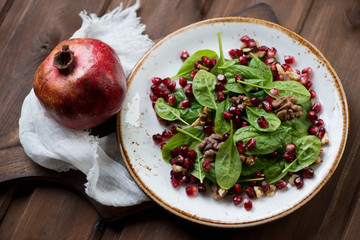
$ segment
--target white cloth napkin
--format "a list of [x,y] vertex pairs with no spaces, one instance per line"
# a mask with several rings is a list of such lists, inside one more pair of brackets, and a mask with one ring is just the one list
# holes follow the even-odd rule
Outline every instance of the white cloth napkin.
[[[89,135],[88,131],[69,129],[59,124],[46,114],[44,109],[39,102],[32,89],[24,101],[19,122],[19,135],[20,141],[27,155],[35,162],[44,167],[61,172],[71,169],[77,169],[87,175],[85,190],[90,197],[105,205],[112,206],[129,206],[148,200],[146,196],[135,183],[127,171],[125,167],[118,149],[116,135],[112,134],[100,139]],[[122,9],[122,4],[112,11],[99,18],[94,14],[87,15],[84,10],[79,14],[83,21],[81,28],[75,32],[72,38],[95,38],[103,41],[115,49],[121,60],[126,76],[127,76],[140,57],[154,44],[147,36],[142,34],[145,29],[145,25],[141,24],[139,19],[136,15],[136,11],[139,7],[139,0],[134,5],[126,9]]]

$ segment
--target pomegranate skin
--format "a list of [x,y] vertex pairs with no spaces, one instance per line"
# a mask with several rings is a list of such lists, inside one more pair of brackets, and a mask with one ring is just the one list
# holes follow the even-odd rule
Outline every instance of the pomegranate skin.
[[[102,123],[120,110],[126,94],[126,78],[119,58],[114,50],[109,46],[100,40],[85,38],[78,38],[66,40],[60,43],[40,65],[35,74],[33,87],[36,95],[50,116],[61,124],[69,128],[76,129],[86,129],[94,127]],[[55,54],[61,51],[64,45],[68,45],[70,50],[74,52],[72,66],[69,71],[60,70],[53,65]]]

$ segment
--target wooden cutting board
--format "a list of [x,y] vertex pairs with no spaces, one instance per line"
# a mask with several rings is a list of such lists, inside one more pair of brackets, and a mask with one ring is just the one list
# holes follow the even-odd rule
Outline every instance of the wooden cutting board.
[[[47,181],[59,183],[80,194],[88,200],[95,208],[103,220],[108,221],[117,220],[128,215],[154,205],[154,203],[149,201],[138,205],[127,207],[113,207],[105,206],[90,198],[86,194],[84,190],[84,185],[86,182],[86,178],[84,174],[79,171],[72,170],[65,173],[59,173],[42,167],[33,162],[29,157],[27,157],[19,141],[18,129],[4,133],[0,133],[0,184],[12,184],[23,181]],[[277,19],[273,11],[270,6],[264,3],[260,3],[235,14],[232,16],[241,16],[258,18],[263,19],[277,23]],[[116,115],[103,124],[91,130],[92,134],[102,137],[116,131]]]

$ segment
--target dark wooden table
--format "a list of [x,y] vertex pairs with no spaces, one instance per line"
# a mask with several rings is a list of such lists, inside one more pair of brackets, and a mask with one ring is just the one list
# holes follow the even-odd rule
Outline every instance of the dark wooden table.
[[[335,0],[268,0],[262,5],[261,1],[217,0],[142,0],[138,14],[147,26],[146,33],[155,41],[179,28],[197,21],[220,16],[239,15],[256,17],[274,21],[300,34],[314,44],[328,59],[339,75],[347,95],[350,115],[350,129],[347,146],[339,166],[332,178],[320,193],[306,205],[290,215],[276,221],[248,229],[228,230],[205,227],[188,222],[172,215],[156,205],[113,222],[104,222],[94,207],[82,194],[61,184],[45,182],[40,179],[36,181],[11,181],[0,186],[0,239],[174,239],[298,239],[359,239],[360,209],[360,161],[360,132],[359,128],[360,110],[358,99],[360,95],[360,2],[356,0],[339,1]],[[18,140],[17,128],[22,103],[32,86],[32,78],[37,67],[57,43],[70,37],[81,25],[81,20],[78,14],[82,9],[102,15],[120,4],[121,0],[63,0],[59,1],[13,0],[0,0],[0,160],[0,168],[17,160],[28,161]],[[25,174],[28,168],[24,166],[17,166]],[[130,0],[124,0],[124,6],[131,4]],[[9,176],[3,173],[2,179]]]

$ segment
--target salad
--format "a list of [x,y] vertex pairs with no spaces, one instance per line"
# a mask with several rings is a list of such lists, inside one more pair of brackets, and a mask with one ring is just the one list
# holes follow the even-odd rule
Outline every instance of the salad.
[[329,143],[323,120],[318,117],[321,112],[321,103],[316,101],[316,93],[312,88],[311,76],[313,71],[311,67],[304,68],[301,72],[291,67],[295,62],[295,56],[283,56],[284,63],[280,63],[280,57],[274,47],[261,46],[257,41],[246,35],[240,38],[242,45],[237,49],[228,50],[230,60],[224,57],[220,33],[218,36],[220,56],[215,51],[206,49],[190,54],[184,49],[180,57],[183,63],[178,72],[171,78],[152,77],[150,96],[157,117],[167,128],[161,133],[156,133],[152,137],[155,143],[161,146],[163,160],[171,165],[170,182],[174,188],[185,187],[186,194],[192,197],[207,192],[210,187],[213,199],[230,198],[236,206],[242,204],[246,210],[252,210],[252,200],[265,196],[271,196],[279,189],[286,190],[290,184],[300,189],[304,186],[304,178],[314,178],[314,165],[320,164],[323,147]]

